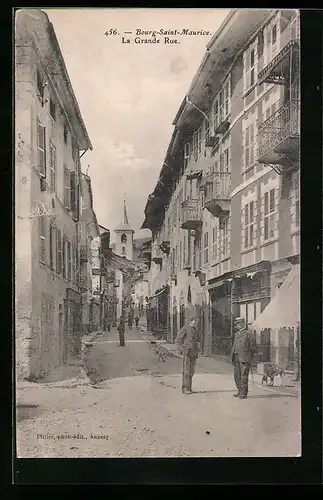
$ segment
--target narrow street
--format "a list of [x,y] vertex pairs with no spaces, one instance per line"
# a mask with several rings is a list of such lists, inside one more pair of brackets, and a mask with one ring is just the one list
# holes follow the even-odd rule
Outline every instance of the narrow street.
[[[137,328],[126,328],[126,347],[119,347],[116,328],[99,337],[88,350],[85,356],[86,368],[91,384],[70,388],[28,388],[18,391],[17,452],[19,457],[145,457],[212,456],[216,457],[243,456],[296,456],[300,454],[300,397],[285,389],[271,389],[250,380],[250,392],[247,400],[238,400],[233,397],[235,388],[230,364],[201,357],[198,361],[196,373],[193,380],[193,395],[181,394],[181,360],[170,357],[161,358],[153,346]],[[24,409],[19,416],[19,406]]]

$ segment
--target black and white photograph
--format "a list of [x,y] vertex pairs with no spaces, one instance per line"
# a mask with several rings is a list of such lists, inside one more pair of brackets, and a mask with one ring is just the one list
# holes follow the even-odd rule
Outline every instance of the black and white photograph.
[[300,222],[301,119],[300,16],[299,10],[267,9],[81,8],[19,8],[14,14],[14,49],[15,293],[14,375],[15,379],[15,444],[17,458],[95,458],[302,457],[301,408]]

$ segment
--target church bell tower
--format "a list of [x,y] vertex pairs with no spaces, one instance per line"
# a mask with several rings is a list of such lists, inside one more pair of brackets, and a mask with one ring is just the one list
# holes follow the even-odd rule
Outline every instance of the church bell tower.
[[116,235],[116,239],[115,252],[118,255],[125,257],[129,260],[133,260],[133,242],[134,230],[130,226],[128,219],[126,206],[126,202],[124,199],[123,210],[123,216],[121,224],[114,230]]

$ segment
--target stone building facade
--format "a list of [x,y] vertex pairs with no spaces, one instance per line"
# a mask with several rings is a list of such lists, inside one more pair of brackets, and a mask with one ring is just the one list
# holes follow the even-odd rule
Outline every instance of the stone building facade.
[[21,10],[16,13],[15,26],[15,136],[16,140],[15,175],[16,209],[15,228],[16,330],[15,334],[17,378],[38,379],[60,364],[68,362],[69,357],[78,353],[80,348],[81,312],[81,296],[79,287],[80,251],[79,229],[80,203],[80,155],[92,147],[68,75],[53,27],[46,14],[39,10]]
[[[172,342],[183,323],[188,309],[196,310],[202,330],[201,354],[229,355],[231,349],[234,317],[244,316],[250,326],[265,308],[293,265],[299,261],[300,201],[299,185],[300,85],[299,48],[299,12],[290,10],[241,10],[233,9],[207,45],[207,51],[173,122],[174,130],[156,186],[146,202],[144,226],[152,231],[152,262],[150,272],[151,300],[156,330],[162,329]],[[268,332],[258,339],[261,361],[278,360],[279,341]]]

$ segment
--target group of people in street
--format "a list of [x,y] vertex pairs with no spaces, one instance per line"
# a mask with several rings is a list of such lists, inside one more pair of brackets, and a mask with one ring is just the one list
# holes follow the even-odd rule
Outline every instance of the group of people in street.
[[[241,399],[246,399],[248,394],[248,387],[249,373],[256,357],[257,349],[255,338],[253,333],[248,327],[245,319],[241,317],[237,317],[234,321],[235,333],[231,354],[231,359],[234,369],[234,379],[238,392],[233,395]],[[192,381],[199,352],[200,336],[200,332],[198,322],[195,316],[191,314],[188,319],[187,323],[181,330],[176,340],[180,352],[183,356],[182,381],[182,393],[187,394],[192,393]]]
[[[119,334],[119,346],[125,347],[125,313],[123,312],[120,317],[119,322],[117,329]],[[135,321],[136,328],[138,328],[139,324],[139,318],[138,316],[134,317],[133,313],[130,311],[128,314],[128,318],[127,320],[129,329],[132,330],[133,321]]]

